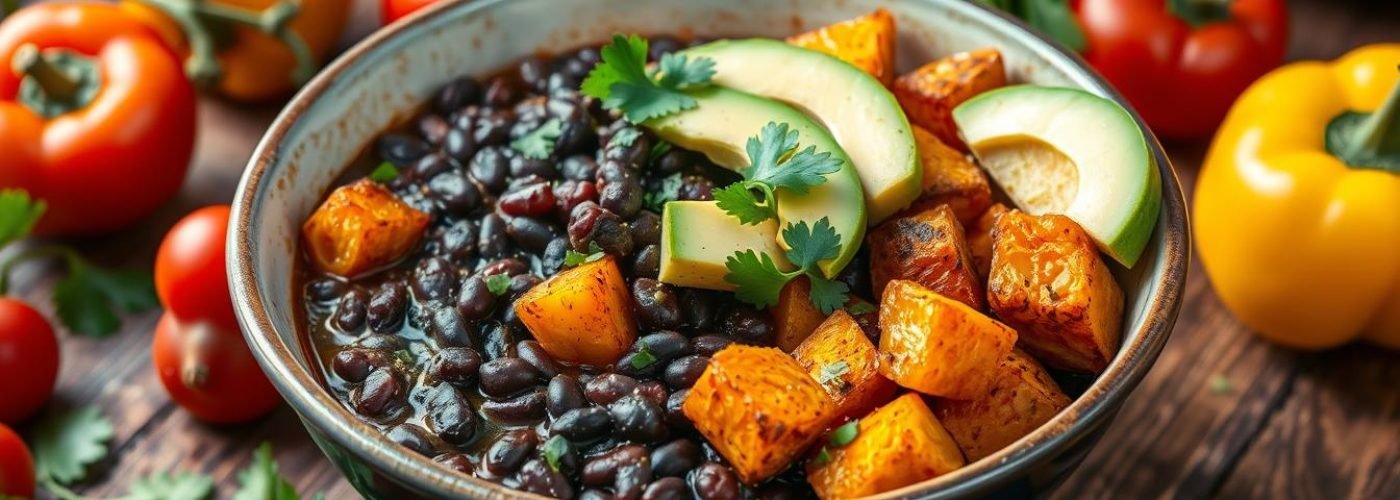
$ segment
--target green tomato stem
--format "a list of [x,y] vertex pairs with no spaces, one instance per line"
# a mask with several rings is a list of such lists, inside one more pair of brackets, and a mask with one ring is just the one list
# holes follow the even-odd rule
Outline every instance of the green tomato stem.
[[299,85],[310,79],[316,71],[316,61],[308,45],[289,25],[300,13],[300,4],[295,0],[280,0],[275,4],[259,11],[255,11],[202,0],[135,0],[167,15],[180,26],[190,44],[190,54],[185,63],[186,71],[190,79],[200,86],[208,87],[216,83],[223,73],[217,59],[218,44],[214,35],[220,26],[241,25],[256,29],[281,41],[293,54],[297,63],[289,77],[293,83]]
[[1353,155],[1380,156],[1389,155],[1400,155],[1400,81],[1396,83],[1379,109],[1366,118],[1355,131],[1355,136],[1349,148]]
[[10,277],[14,268],[22,263],[37,259],[55,257],[63,258],[70,269],[78,269],[87,264],[73,249],[59,245],[46,245],[20,252],[7,260],[0,264],[0,296],[7,295],[11,284]]
[[1169,0],[1167,7],[1172,14],[1196,28],[1210,24],[1232,20],[1231,7],[1233,0]]

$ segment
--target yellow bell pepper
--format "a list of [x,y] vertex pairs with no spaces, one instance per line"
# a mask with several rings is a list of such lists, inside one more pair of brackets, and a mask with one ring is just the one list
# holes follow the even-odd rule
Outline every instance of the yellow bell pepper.
[[1195,193],[1195,235],[1201,259],[1220,297],[1238,318],[1265,338],[1294,348],[1321,349],[1363,338],[1395,349],[1400,346],[1400,43],[1362,47],[1333,62],[1300,62],[1277,69],[1254,83],[1236,102],[1216,136],[1201,171]]

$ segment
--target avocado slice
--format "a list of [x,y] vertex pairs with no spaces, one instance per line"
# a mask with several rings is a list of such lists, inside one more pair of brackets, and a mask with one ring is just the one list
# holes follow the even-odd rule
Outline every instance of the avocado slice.
[[[719,165],[737,172],[749,164],[745,148],[748,139],[759,134],[760,130],[770,122],[785,123],[798,133],[799,149],[815,146],[817,152],[828,152],[843,163],[839,170],[826,176],[827,182],[811,187],[806,195],[780,191],[777,199],[778,228],[804,221],[812,226],[825,216],[840,237],[841,247],[837,257],[819,263],[825,276],[834,278],[852,259],[862,242],[866,226],[866,213],[861,184],[850,159],[825,129],[797,110],[772,100],[733,90],[713,86],[689,93],[699,104],[694,108],[647,121],[643,125],[665,140],[684,148],[700,152]],[[711,239],[725,236],[697,228],[683,230],[682,238]],[[779,235],[777,239],[784,249],[788,248]],[[722,268],[725,261],[721,258],[718,262]]]
[[1059,213],[1079,223],[1105,253],[1126,267],[1133,268],[1155,226],[1161,203],[1161,181],[1142,130],[1123,107],[1112,101],[1078,89],[1020,85],[990,91],[968,100],[953,110],[953,117],[968,144],[985,169],[1019,208],[1033,214]]
[[873,226],[906,207],[920,195],[922,173],[910,124],[894,96],[873,76],[833,56],[771,39],[716,40],[681,52],[689,57],[706,57],[715,61],[714,83],[737,90],[777,100],[800,109],[820,121],[852,159],[864,189],[869,224]]
[[665,204],[662,221],[660,281],[679,286],[727,291],[733,291],[734,285],[723,279],[727,273],[726,260],[737,252],[752,250],[769,255],[782,271],[790,271],[794,267],[786,258],[783,250],[777,243],[779,231],[777,221],[770,219],[755,225],[745,225],[723,211],[712,201],[676,201]]

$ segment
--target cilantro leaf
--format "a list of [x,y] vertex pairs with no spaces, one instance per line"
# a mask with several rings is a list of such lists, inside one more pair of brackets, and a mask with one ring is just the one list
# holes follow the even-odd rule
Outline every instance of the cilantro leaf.
[[633,127],[623,127],[614,132],[608,143],[608,147],[630,147],[641,135],[641,131]]
[[173,475],[162,472],[144,478],[140,478],[133,482],[126,500],[203,500],[208,498],[213,494],[214,482],[208,477],[200,474],[190,473],[184,473]]
[[690,59],[684,56],[674,55],[662,58],[655,70],[647,71],[648,41],[636,35],[626,36],[615,34],[612,42],[601,49],[601,63],[596,65],[581,85],[581,91],[585,94],[602,100],[605,108],[620,110],[628,122],[637,123],[696,107],[696,100],[683,91],[708,85],[714,73],[713,61],[707,58]]
[[32,447],[37,475],[41,478],[48,478],[60,484],[67,484],[83,478],[87,467],[105,457],[108,452],[107,444],[115,434],[112,424],[96,407],[88,406],[49,415],[39,421],[33,433]]
[[0,192],[0,247],[27,236],[46,210],[46,203],[42,200],[31,199],[26,191],[15,189],[7,189]]
[[750,138],[745,146],[751,164],[743,170],[744,177],[750,181],[761,182],[775,189],[784,188],[799,194],[806,194],[811,186],[826,182],[825,176],[840,169],[843,160],[832,157],[830,152],[817,153],[815,145],[799,151],[799,132],[790,129],[787,123],[768,122],[758,135]]
[[735,295],[738,300],[762,307],[777,305],[779,295],[786,282],[802,272],[785,273],[779,270],[770,256],[765,253],[760,254],[751,249],[744,252],[736,252],[726,260],[727,273],[724,278],[727,282],[736,285]]
[[714,201],[721,210],[736,218],[743,224],[748,225],[757,224],[766,220],[776,218],[777,214],[773,207],[760,202],[742,181],[712,191]]
[[849,288],[844,282],[824,278],[819,271],[814,273],[807,273],[811,283],[811,289],[809,295],[810,300],[824,315],[828,315],[840,308],[846,302]]
[[625,84],[619,83],[614,86],[609,97],[603,100],[604,108],[622,110],[624,118],[633,123],[641,123],[651,119],[694,108],[699,104],[688,95],[654,86]]
[[836,447],[842,447],[851,443],[859,434],[858,420],[853,420],[844,424],[833,431],[830,436],[830,445]]
[[659,361],[651,351],[647,343],[644,341],[639,343],[639,348],[637,352],[630,361],[632,368],[638,370],[644,369]]
[[560,462],[563,456],[569,452],[569,444],[563,436],[559,435],[555,435],[548,440],[542,448],[542,452],[545,459],[550,468],[557,472],[560,470]]
[[369,174],[369,178],[373,181],[380,183],[386,183],[391,181],[399,175],[399,169],[393,164],[387,161],[382,163],[378,166]]
[[509,292],[511,277],[503,273],[492,275],[484,278],[489,291],[494,295],[498,296],[502,296]]
[[868,302],[860,301],[846,306],[845,309],[850,315],[860,315],[875,312],[878,310],[874,305]]
[[643,197],[643,203],[645,208],[654,212],[660,213],[664,211],[664,205],[669,202],[679,200],[679,192],[683,184],[683,181],[680,174],[676,173],[662,179],[660,185],[654,190],[649,190]]
[[711,59],[702,57],[690,60],[687,56],[671,53],[662,56],[655,71],[651,75],[661,87],[672,89],[685,89],[707,85],[715,74],[715,62]]
[[561,135],[563,123],[557,118],[551,118],[529,133],[511,142],[510,147],[520,153],[526,158],[540,160],[548,158],[553,152],[557,138]]
[[264,441],[254,453],[252,463],[239,475],[240,487],[232,500],[299,500],[299,496],[292,484],[279,474],[278,466],[272,455],[272,448],[270,443]]
[[76,257],[69,257],[69,274],[55,285],[53,296],[58,317],[68,329],[80,334],[102,337],[114,333],[121,323],[114,308],[127,312],[139,312],[155,307],[158,303],[152,278],[149,273],[130,271],[108,271],[97,268]]
[[823,466],[831,462],[833,458],[830,454],[829,450],[825,447],[822,447],[815,458],[816,465]]
[[661,140],[657,140],[653,145],[649,152],[649,156],[648,161],[654,161],[670,151],[673,147],[671,143]]
[[796,225],[790,224],[782,231],[782,239],[791,247],[785,254],[793,264],[803,269],[814,268],[820,261],[834,258],[839,254],[840,246],[840,239],[827,217],[823,217],[809,228],[806,221],[799,221]]
[[825,314],[829,314],[845,305],[850,288],[843,282],[827,279],[818,266],[818,262],[836,257],[839,253],[840,238],[825,217],[809,227],[805,221],[787,225],[782,232],[783,240],[790,246],[785,257],[799,269],[791,272],[782,272],[767,254],[758,255],[755,251],[737,252],[726,260],[726,281],[736,285],[735,296],[741,301],[760,307],[766,307],[776,304],[779,293],[787,281],[797,276],[807,275],[811,283],[810,300]]
[[849,364],[844,360],[839,360],[821,366],[818,381],[819,383],[825,385],[840,380],[841,376],[849,372]]
[[590,241],[587,253],[578,252],[571,249],[566,251],[564,265],[567,267],[572,267],[601,260],[606,254],[596,241]]
[[615,34],[611,43],[602,47],[600,53],[602,61],[593,68],[582,83],[581,90],[584,94],[600,99],[608,97],[613,85],[625,81],[636,81],[646,79],[645,68],[648,46],[648,42],[637,35],[626,36],[620,34]]

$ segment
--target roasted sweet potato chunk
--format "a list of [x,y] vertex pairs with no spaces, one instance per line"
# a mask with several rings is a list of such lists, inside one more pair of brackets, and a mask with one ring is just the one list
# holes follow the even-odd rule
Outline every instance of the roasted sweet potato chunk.
[[880,373],[902,386],[930,395],[956,399],[976,399],[986,394],[1002,358],[1013,349],[1017,335],[1014,330],[957,301],[924,288],[912,281],[894,280],[885,290],[880,308]]
[[949,146],[926,130],[915,125],[913,132],[922,166],[922,194],[910,207],[909,212],[916,212],[946,204],[953,210],[959,221],[965,226],[972,225],[991,203],[991,188],[985,173],[963,153]]
[[800,277],[787,283],[779,295],[779,302],[772,310],[776,331],[776,345],[785,352],[790,352],[803,342],[827,317],[810,300],[810,283],[806,277]]
[[1002,54],[994,48],[986,48],[968,52],[958,53],[929,63],[910,73],[900,76],[894,83],[893,91],[909,118],[912,124],[925,128],[947,144],[958,150],[967,151],[967,146],[962,142],[951,116],[952,109],[979,93],[1005,85],[1006,77]]
[[946,204],[933,209],[888,220],[871,231],[867,239],[870,251],[871,281],[876,295],[882,295],[890,280],[901,279],[913,281],[926,288],[979,310],[984,309],[985,301],[983,288],[976,274],[961,224]]
[[1018,330],[1024,349],[1050,366],[1073,371],[1097,373],[1103,370],[1118,350],[1123,307],[1123,294],[1090,238],[1077,223],[1061,215],[1030,215],[1014,209],[997,219],[993,236],[994,245],[988,295],[991,308],[997,316]]
[[522,294],[515,304],[516,314],[546,352],[558,360],[600,366],[612,364],[626,352],[636,339],[637,329],[631,296],[626,282],[613,258],[607,257],[600,260],[564,270]]
[[966,401],[939,399],[934,402],[934,412],[957,443],[969,461],[976,461],[1001,449],[1033,431],[1069,405],[1070,401],[1046,371],[1034,358],[1018,349],[1004,357],[994,378],[990,390],[982,397]]
[[350,277],[385,266],[398,260],[417,246],[429,222],[429,216],[402,202],[383,186],[368,179],[337,188],[302,226],[302,235],[313,264],[320,270],[342,276]]
[[831,315],[804,341],[793,351],[792,356],[822,387],[836,403],[838,418],[859,418],[893,397],[896,387],[894,383],[877,372],[877,348],[866,336],[861,327],[846,311],[838,310]]
[[878,9],[870,14],[825,26],[815,30],[787,38],[788,43],[823,52],[841,59],[873,75],[888,87],[894,79],[894,57],[896,30],[893,16],[884,9]]
[[963,466],[965,461],[955,442],[919,396],[914,393],[907,393],[858,421],[858,435],[848,445],[828,449],[830,460],[820,465],[816,460],[809,462],[807,478],[819,497],[826,499],[850,499],[886,492],[948,473]]
[[836,415],[836,406],[823,389],[795,360],[778,349],[733,345],[717,353],[691,389],[681,408],[696,428],[733,467],[742,482],[753,485],[769,478],[786,468],[823,433]]
[[991,267],[993,245],[992,234],[996,221],[1009,210],[1005,205],[998,203],[988,208],[973,224],[967,227],[967,234],[968,246],[980,278],[985,283],[989,275]]

